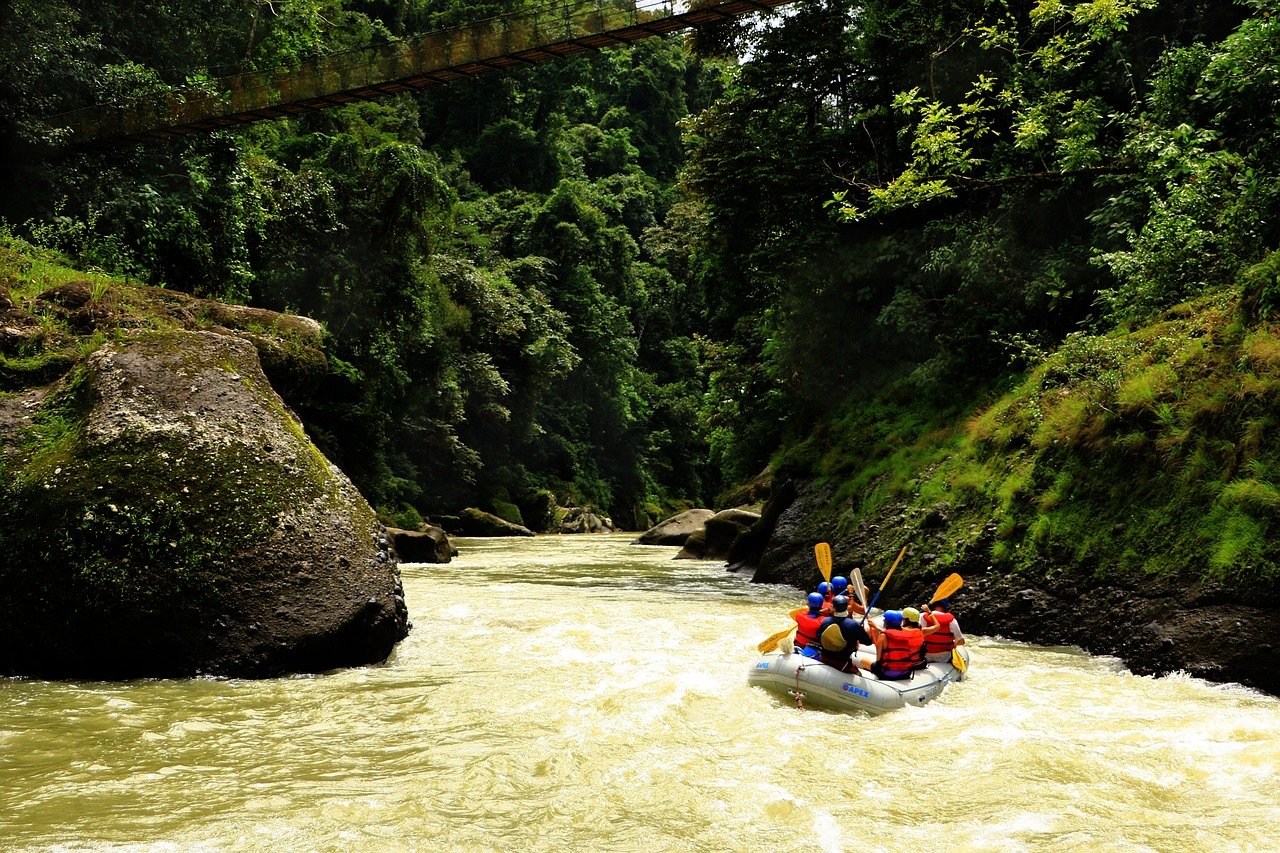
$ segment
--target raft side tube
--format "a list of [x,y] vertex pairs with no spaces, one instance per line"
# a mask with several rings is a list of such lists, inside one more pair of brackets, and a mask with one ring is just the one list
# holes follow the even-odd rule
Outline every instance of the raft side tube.
[[[878,714],[911,705],[922,705],[941,694],[949,682],[962,680],[965,675],[948,661],[930,663],[915,672],[910,679],[887,681],[866,672],[844,673],[810,658],[794,653],[789,655],[775,654],[764,655],[748,672],[748,683],[793,700],[799,691],[804,707],[815,707],[848,712],[857,711]],[[960,646],[960,653],[967,667],[969,660],[968,652]]]

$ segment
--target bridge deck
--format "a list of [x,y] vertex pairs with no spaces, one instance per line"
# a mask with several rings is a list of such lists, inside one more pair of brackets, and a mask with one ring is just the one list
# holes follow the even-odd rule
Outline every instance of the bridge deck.
[[793,0],[711,0],[695,9],[679,10],[666,0],[589,0],[498,17],[477,23],[406,38],[395,42],[326,56],[296,68],[246,73],[216,80],[208,86],[161,93],[118,104],[92,106],[52,117],[49,126],[63,130],[67,145],[97,145],[152,138],[162,138],[226,128],[369,99],[619,45],[733,19],[782,6]]

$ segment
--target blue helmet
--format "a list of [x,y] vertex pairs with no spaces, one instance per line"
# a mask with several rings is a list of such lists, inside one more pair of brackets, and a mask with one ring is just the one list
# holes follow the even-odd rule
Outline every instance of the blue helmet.
[[817,590],[824,598],[833,591],[830,583],[824,581],[824,582],[819,583]]
[[848,608],[848,598],[842,595],[838,595],[834,597],[832,604],[834,613],[840,613],[847,612]]
[[825,598],[820,592],[812,592],[808,594],[807,601],[808,606],[811,611],[816,611],[820,610],[825,602]]
[[890,610],[884,612],[883,617],[884,627],[888,629],[896,629],[901,628],[902,622],[902,614],[900,611]]
[[831,583],[836,594],[841,594],[848,586],[848,579],[842,576],[837,576],[832,578]]

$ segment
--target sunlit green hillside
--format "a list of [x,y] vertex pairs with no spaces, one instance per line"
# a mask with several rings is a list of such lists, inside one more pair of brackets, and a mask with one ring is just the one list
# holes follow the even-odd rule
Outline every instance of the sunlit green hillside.
[[[1008,391],[985,403],[944,408],[901,392],[884,396],[875,406],[855,408],[782,457],[783,468],[810,470],[839,491],[831,522],[837,530],[858,518],[900,513],[907,534],[916,536],[945,564],[979,556],[970,552],[990,524],[995,526],[990,558],[1006,570],[1040,571],[1080,566],[1099,575],[1210,576],[1241,588],[1280,577],[1280,547],[1275,536],[1280,504],[1280,321],[1272,312],[1280,254],[1246,272],[1240,286],[1210,293],[1173,308],[1147,325],[1103,335],[1073,334],[1051,353],[1030,354],[1037,363]],[[947,516],[945,531],[930,531],[930,512]]]

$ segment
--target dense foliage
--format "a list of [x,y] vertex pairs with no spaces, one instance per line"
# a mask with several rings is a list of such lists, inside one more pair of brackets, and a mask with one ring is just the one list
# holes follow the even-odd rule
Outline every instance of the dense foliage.
[[[1273,423],[1265,416],[1269,370],[1260,359],[1275,303],[1272,254],[1280,242],[1279,173],[1274,155],[1277,26],[1272,2],[873,2],[802,4],[779,27],[750,35],[753,58],[717,105],[694,119],[686,181],[704,202],[708,264],[736,289],[757,295],[760,311],[737,320],[737,370],[788,392],[782,407],[802,417],[779,420],[768,396],[738,397],[728,455],[751,458],[760,446],[782,446],[781,470],[828,480],[839,496],[816,526],[839,529],[885,511],[898,526],[945,503],[954,522],[950,541],[932,543],[943,561],[959,559],[992,519],[997,538],[988,556],[1020,568],[1068,563],[1110,570],[1189,571],[1274,579],[1277,557],[1269,543]],[[770,200],[752,207],[746,193],[761,185]]]
[[206,296],[303,313],[326,324],[332,370],[321,386],[291,400],[323,447],[376,503],[402,522],[475,504],[544,525],[553,505],[594,505],[628,526],[645,525],[674,505],[710,501],[718,484],[697,425],[705,382],[701,295],[689,287],[681,242],[664,228],[682,155],[679,121],[718,95],[725,71],[686,54],[679,41],[654,40],[632,48],[438,89],[192,140],[102,152],[49,154],[44,115],[180,83],[204,85],[222,73],[287,65],[329,52],[504,11],[504,7],[320,0],[208,4],[79,4],[18,1],[4,24],[0,103],[22,162],[9,176],[23,191],[6,196],[3,215],[20,231],[90,267]]
[[[1279,28],[1274,0],[800,0],[758,26],[719,27],[690,41],[708,59],[665,39],[202,139],[103,154],[33,155],[9,174],[21,187],[0,213],[31,236],[88,264],[194,292],[312,315],[329,331],[332,375],[298,406],[321,443],[379,506],[404,513],[449,511],[470,503],[540,517],[555,502],[596,504],[633,526],[682,501],[705,502],[769,464],[832,478],[864,510],[878,500],[876,467],[1047,362],[1057,346],[1156,321],[1170,307],[1233,286],[1280,245],[1280,168],[1275,135]],[[512,5],[410,0],[304,0],[105,5],[15,0],[0,43],[0,109],[16,141],[46,136],[39,117],[81,104],[243,69],[284,65],[330,51],[494,14]],[[1274,285],[1244,288],[1243,324],[1265,322],[1280,295]]]
[[[1263,7],[1204,2],[922,2],[801,2],[780,26],[752,34],[752,58],[723,99],[694,120],[686,182],[705,202],[708,256],[716,278],[757,297],[758,312],[737,322],[756,369],[794,394],[785,406],[816,418],[906,375],[921,393],[987,383],[1028,347],[1049,350],[1070,331],[1147,318],[1198,291],[1224,283],[1275,246],[1275,174],[1269,136],[1257,126],[1274,122],[1272,24]],[[767,398],[754,393],[734,433],[741,452],[778,441],[753,437],[760,424],[779,422]]]

